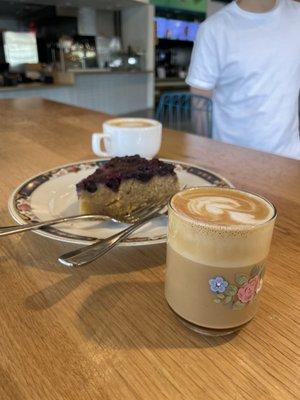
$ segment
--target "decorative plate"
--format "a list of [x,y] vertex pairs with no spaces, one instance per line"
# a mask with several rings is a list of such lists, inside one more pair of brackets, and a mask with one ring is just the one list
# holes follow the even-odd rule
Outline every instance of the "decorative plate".
[[[9,200],[8,207],[10,213],[17,223],[22,224],[37,221],[42,221],[65,216],[75,215],[79,213],[77,194],[75,188],[76,183],[91,174],[97,167],[106,162],[108,158],[86,161],[65,165],[42,173],[24,182],[14,191]],[[43,236],[60,241],[78,244],[90,244],[98,238],[104,238],[117,232],[127,225],[112,222],[86,221],[75,221],[33,231]],[[213,172],[197,166],[176,161],[162,159],[165,162],[175,164],[175,170],[178,176],[181,187],[204,186],[232,186],[229,181]],[[132,236],[122,243],[122,245],[144,245],[162,243],[166,241],[167,216],[163,216],[148,223],[135,232]]]

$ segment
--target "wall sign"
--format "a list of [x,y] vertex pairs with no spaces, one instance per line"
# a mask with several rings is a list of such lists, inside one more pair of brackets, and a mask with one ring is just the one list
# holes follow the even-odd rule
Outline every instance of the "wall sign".
[[5,31],[3,34],[4,48],[5,58],[6,62],[13,66],[28,63],[38,63],[38,55],[36,37],[34,33],[28,32],[18,32]]

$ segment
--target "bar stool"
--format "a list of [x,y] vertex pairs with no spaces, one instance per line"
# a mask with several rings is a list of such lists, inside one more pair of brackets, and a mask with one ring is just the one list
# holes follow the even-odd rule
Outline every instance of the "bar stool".
[[189,132],[191,132],[201,136],[210,137],[212,136],[212,101],[205,97],[188,92],[173,92],[165,92],[160,98],[156,113],[156,119],[162,122],[163,125],[167,128]]

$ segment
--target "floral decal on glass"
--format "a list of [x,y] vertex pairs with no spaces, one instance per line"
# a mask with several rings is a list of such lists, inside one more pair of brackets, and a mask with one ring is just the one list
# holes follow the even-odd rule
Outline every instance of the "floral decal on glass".
[[228,286],[228,282],[221,277],[218,276],[214,278],[209,280],[209,283],[211,291],[217,293],[224,293],[226,289]]
[[262,288],[264,270],[263,266],[254,266],[251,271],[250,275],[248,276],[244,274],[236,275],[235,282],[231,283],[221,276],[216,276],[208,280],[210,290],[214,295],[214,302],[218,304],[222,304],[226,305],[230,307],[234,310],[239,310],[245,307],[248,303],[252,301],[256,295]]

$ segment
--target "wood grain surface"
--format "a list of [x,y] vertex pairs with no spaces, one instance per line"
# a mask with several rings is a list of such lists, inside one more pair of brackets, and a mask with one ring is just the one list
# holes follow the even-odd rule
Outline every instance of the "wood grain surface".
[[[188,330],[177,321],[165,302],[163,290],[165,262],[165,245],[131,248],[118,248],[103,258],[81,269],[73,270],[62,267],[55,261],[60,254],[75,247],[47,239],[31,233],[0,239],[0,400],[123,399],[187,399],[220,400],[299,399],[299,235],[300,213],[300,162],[220,143],[179,132],[165,131],[160,156],[192,162],[222,174],[239,187],[260,193],[275,203],[279,215],[274,235],[259,312],[253,321],[240,333],[224,338],[202,337]],[[39,99],[0,100],[0,190],[1,226],[13,223],[7,211],[8,196],[16,186],[29,177],[42,171],[69,162],[93,158],[90,146],[90,133],[100,130],[106,115]]]

